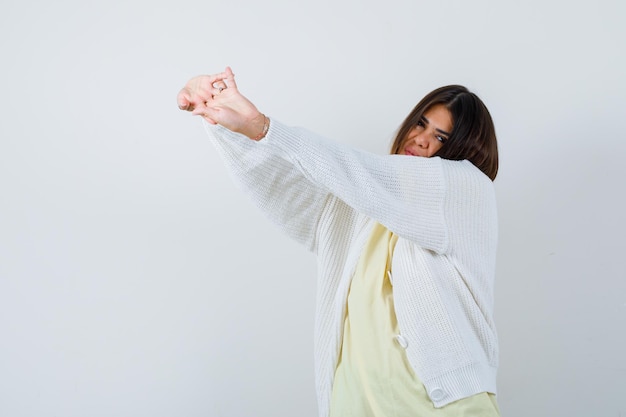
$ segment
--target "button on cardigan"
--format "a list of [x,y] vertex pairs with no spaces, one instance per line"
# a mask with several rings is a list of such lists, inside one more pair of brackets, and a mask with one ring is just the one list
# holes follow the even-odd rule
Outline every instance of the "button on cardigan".
[[493,295],[497,232],[497,215],[494,189],[491,180],[470,162],[397,155],[377,155],[348,147],[301,128],[289,127],[272,118],[267,136],[259,143],[219,126],[206,125],[208,133],[234,180],[268,217],[284,232],[316,254],[318,259],[318,277],[315,340],[315,367],[319,416],[328,416],[334,374],[342,339],[342,327],[348,290],[359,255],[374,223],[378,222],[399,236],[392,261],[394,301],[399,327],[407,344],[406,355],[413,369],[423,383],[436,408],[480,392],[496,393],[496,376],[498,360],[498,343],[493,317]]

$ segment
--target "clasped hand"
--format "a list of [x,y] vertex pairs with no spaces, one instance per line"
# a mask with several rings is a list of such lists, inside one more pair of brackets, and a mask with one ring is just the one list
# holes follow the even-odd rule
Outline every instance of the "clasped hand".
[[178,106],[182,110],[190,111],[194,115],[199,115],[212,124],[218,124],[232,131],[241,133],[250,138],[257,138],[264,128],[265,117],[250,101],[239,92],[231,67],[226,67],[225,71],[214,75],[203,75],[192,78],[178,94],[177,99]]

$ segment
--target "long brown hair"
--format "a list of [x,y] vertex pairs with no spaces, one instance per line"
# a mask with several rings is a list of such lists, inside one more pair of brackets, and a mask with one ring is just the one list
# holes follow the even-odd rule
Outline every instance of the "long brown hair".
[[439,88],[426,95],[415,107],[406,118],[398,131],[391,149],[392,154],[398,153],[404,140],[409,133],[418,123],[426,111],[434,105],[443,104],[450,111],[453,122],[453,128],[448,138],[434,155],[448,160],[469,160],[493,181],[496,177],[498,169],[498,153],[495,129],[490,113],[482,101],[465,87],[458,85],[452,85]]

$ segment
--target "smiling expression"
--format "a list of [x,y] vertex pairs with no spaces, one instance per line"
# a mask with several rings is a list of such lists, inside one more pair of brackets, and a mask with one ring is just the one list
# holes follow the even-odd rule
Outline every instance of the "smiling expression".
[[442,146],[449,137],[453,127],[452,117],[449,110],[442,104],[436,104],[426,110],[416,126],[409,131],[399,150],[399,154],[403,155],[429,157],[433,156]]

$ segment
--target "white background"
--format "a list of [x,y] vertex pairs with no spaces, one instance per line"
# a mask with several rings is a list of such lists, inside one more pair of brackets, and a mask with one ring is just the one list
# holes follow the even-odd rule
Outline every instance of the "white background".
[[626,6],[619,0],[494,2],[482,1],[201,1],[173,2],[138,0],[89,1],[3,1],[0,14],[0,417],[195,416],[316,416],[312,353],[315,280],[315,258],[283,236],[235,189],[203,132],[200,121],[176,109],[175,96],[189,77],[233,66],[242,91],[266,113],[291,125],[302,125],[340,141],[384,154],[396,129],[415,103],[435,86],[464,83],[484,100],[493,115],[499,139],[501,168],[496,184],[501,221],[496,293],[496,317],[502,346],[498,397],[504,417],[626,416],[626,320],[625,189]]

